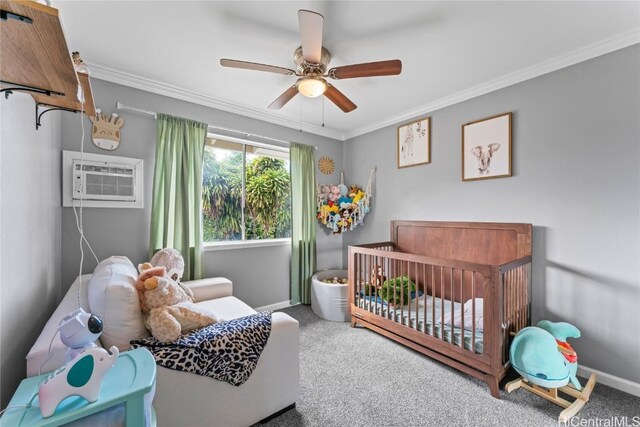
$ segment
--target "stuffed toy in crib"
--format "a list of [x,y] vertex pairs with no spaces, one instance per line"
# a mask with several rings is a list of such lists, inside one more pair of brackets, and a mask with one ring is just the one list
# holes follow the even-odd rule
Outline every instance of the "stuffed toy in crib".
[[204,327],[218,321],[213,313],[193,303],[191,299],[180,285],[174,280],[166,275],[166,269],[162,267],[154,267],[150,262],[139,265],[140,276],[136,284],[140,298],[140,305],[145,317],[145,324],[155,338],[162,342],[169,342],[174,341],[182,334],[188,331]]

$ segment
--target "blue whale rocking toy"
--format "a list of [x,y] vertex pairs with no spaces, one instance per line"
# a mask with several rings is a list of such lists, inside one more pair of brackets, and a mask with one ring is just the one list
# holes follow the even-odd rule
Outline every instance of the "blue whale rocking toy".
[[[596,382],[595,374],[591,375],[584,389],[576,376],[578,356],[566,340],[570,338],[580,338],[580,332],[576,327],[568,323],[562,322],[555,323],[544,320],[538,323],[536,327],[525,327],[517,333],[510,347],[510,358],[511,364],[522,377],[506,384],[505,390],[509,393],[520,388],[530,391],[564,408],[559,417],[559,422],[565,422],[577,414],[589,399]],[[559,396],[557,392],[561,392],[576,400],[571,402]]]

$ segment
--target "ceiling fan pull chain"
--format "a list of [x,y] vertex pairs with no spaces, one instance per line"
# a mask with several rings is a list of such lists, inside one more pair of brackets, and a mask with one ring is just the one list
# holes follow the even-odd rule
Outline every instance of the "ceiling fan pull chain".
[[322,97],[322,127],[326,126],[325,125],[325,104],[324,97]]

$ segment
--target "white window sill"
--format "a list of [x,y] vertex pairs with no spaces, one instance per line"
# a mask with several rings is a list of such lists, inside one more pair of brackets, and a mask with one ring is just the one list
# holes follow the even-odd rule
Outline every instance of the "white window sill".
[[204,251],[214,251],[225,250],[240,249],[260,247],[282,246],[291,245],[291,238],[282,238],[280,239],[250,240],[246,241],[231,241],[219,242],[205,243],[203,246]]

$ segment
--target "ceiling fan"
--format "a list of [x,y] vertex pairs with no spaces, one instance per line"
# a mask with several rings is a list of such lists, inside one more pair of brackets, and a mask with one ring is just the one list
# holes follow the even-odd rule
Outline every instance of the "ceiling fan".
[[326,70],[331,58],[330,52],[322,46],[323,22],[324,18],[321,14],[307,10],[298,10],[298,17],[302,43],[294,52],[294,61],[297,70],[277,66],[223,58],[219,61],[222,66],[227,67],[253,70],[299,76],[298,80],[273,102],[269,105],[269,109],[280,109],[295,96],[299,93],[307,97],[317,97],[323,94],[338,107],[343,111],[347,113],[357,108],[354,103],[324,78],[329,78],[338,80],[343,79],[378,76],[399,75],[403,66],[399,59],[342,66]]

